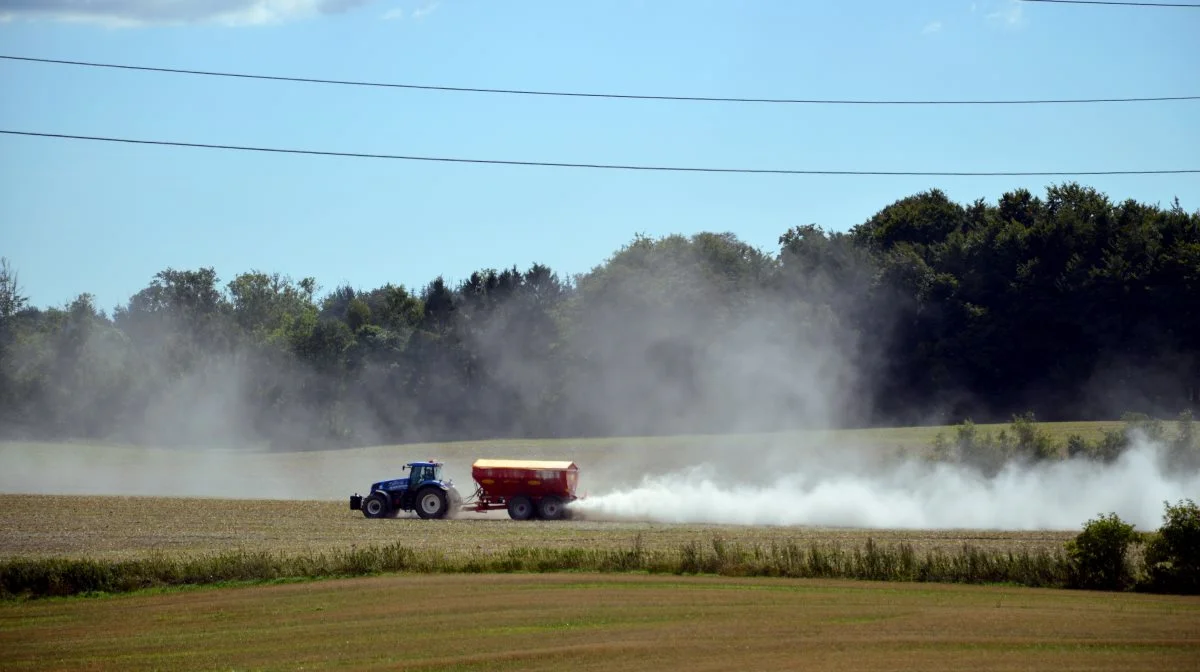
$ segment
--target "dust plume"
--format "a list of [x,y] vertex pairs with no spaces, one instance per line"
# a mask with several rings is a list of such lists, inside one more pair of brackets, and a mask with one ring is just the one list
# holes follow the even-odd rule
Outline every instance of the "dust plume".
[[1113,512],[1144,530],[1157,528],[1161,520],[1163,502],[1200,495],[1200,472],[1181,473],[1170,470],[1164,447],[1140,438],[1112,464],[1077,459],[1032,465],[1011,462],[992,477],[963,465],[904,459],[887,468],[843,465],[833,468],[819,464],[779,470],[761,469],[758,483],[750,483],[712,462],[644,478],[640,484],[614,488],[577,502],[574,507],[590,519],[632,519],[670,523],[695,523],[913,529],[1074,530],[1095,515]]

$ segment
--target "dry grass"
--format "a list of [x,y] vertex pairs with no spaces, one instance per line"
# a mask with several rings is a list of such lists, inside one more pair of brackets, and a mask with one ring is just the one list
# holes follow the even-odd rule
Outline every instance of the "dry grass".
[[236,550],[281,552],[290,554],[319,552],[364,545],[400,542],[415,549],[431,549],[449,552],[498,551],[520,547],[606,549],[627,548],[639,532],[646,550],[675,549],[693,540],[703,543],[714,534],[743,545],[795,542],[805,545],[836,541],[847,547],[861,545],[869,537],[882,543],[907,542],[919,552],[934,549],[957,551],[965,542],[984,550],[1021,550],[1058,549],[1076,533],[1068,531],[1010,532],[955,530],[918,531],[785,527],[763,527],[586,521],[510,521],[503,512],[469,519],[430,521],[414,518],[368,520],[342,502],[178,498],[0,495],[0,559],[19,557],[87,557],[110,560],[136,557],[155,550],[181,556]]
[[6,669],[241,669],[568,670],[573,672],[657,669],[850,670],[918,669],[923,670],[1195,670],[1200,659],[1200,599],[1031,589],[832,581],[556,574],[396,576],[210,591],[184,591],[101,599],[0,603],[0,643]]

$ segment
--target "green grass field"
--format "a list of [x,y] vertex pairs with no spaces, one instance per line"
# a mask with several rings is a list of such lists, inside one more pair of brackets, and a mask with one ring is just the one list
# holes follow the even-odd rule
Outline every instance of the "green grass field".
[[548,670],[576,672],[659,669],[838,670],[1195,670],[1200,659],[1200,600],[1192,598],[987,587],[800,580],[554,574],[540,575],[393,576],[293,584],[0,604],[0,643],[6,669],[243,670],[356,669],[489,671]]

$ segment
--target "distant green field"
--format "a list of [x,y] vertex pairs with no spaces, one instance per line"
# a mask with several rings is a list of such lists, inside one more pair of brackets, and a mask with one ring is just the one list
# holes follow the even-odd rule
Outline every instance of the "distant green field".
[[[440,454],[474,454],[480,451],[522,453],[532,451],[543,452],[560,450],[589,453],[632,448],[659,449],[730,446],[735,445],[815,445],[883,449],[903,448],[919,449],[931,446],[939,432],[952,439],[956,426],[922,426],[918,427],[886,427],[882,428],[709,435],[685,435],[654,437],[628,437],[565,439],[518,439],[408,444],[401,447],[417,452],[424,450]],[[1089,440],[1101,439],[1105,431],[1120,429],[1126,424],[1118,420],[1106,421],[1037,423],[1055,441],[1064,442],[1073,433]],[[1008,428],[1008,424],[976,424],[980,432],[996,432]]]
[[[755,434],[526,440],[501,440],[393,445],[311,451],[278,451],[188,448],[167,449],[92,443],[0,442],[0,493],[128,495],[327,500],[340,499],[378,479],[401,474],[400,467],[409,460],[435,458],[445,462],[448,475],[460,483],[470,484],[470,463],[482,457],[571,459],[580,464],[580,489],[596,493],[615,484],[628,484],[646,473],[661,473],[711,461],[734,465],[751,478],[769,459],[794,465],[822,456],[833,457],[853,452],[876,456],[903,451],[916,455],[928,450],[939,432],[952,439],[956,428],[935,426]],[[1040,424],[1040,428],[1061,444],[1073,433],[1093,441],[1106,431],[1123,427],[1119,421]],[[1007,425],[978,425],[981,431],[997,432]]]

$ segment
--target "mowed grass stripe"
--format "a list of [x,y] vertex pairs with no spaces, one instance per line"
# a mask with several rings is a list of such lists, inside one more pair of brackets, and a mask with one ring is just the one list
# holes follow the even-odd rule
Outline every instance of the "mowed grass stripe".
[[584,575],[397,576],[89,600],[0,603],[0,644],[7,669],[320,669],[537,670],[748,669],[1041,669],[1195,669],[1200,656],[1200,598],[986,587],[877,584],[865,582]]

